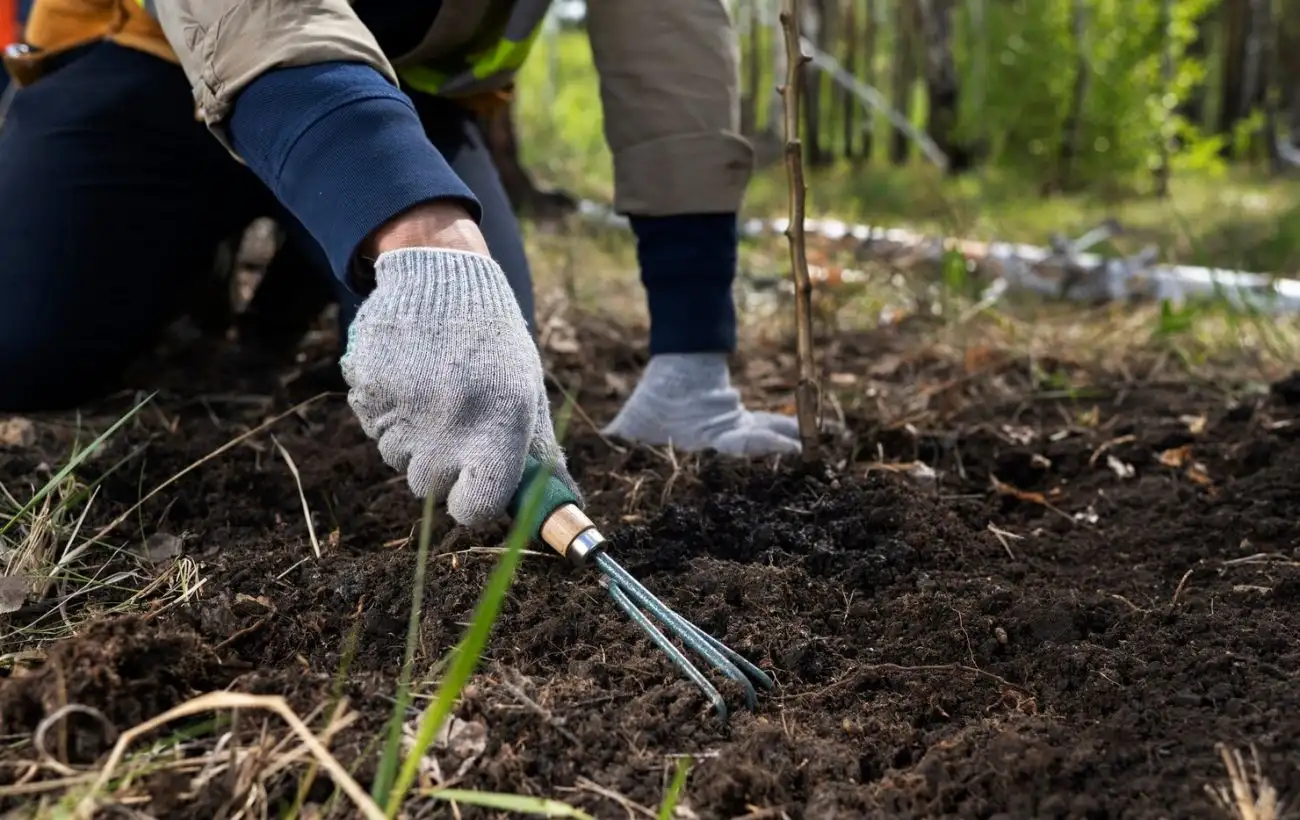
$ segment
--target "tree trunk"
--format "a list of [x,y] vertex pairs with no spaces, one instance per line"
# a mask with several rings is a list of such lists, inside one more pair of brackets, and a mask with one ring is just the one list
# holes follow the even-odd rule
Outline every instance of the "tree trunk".
[[1249,113],[1249,101],[1242,96],[1246,86],[1246,72],[1245,68],[1247,31],[1249,27],[1249,0],[1225,0],[1220,10],[1221,78],[1221,102],[1217,117],[1216,132],[1223,135],[1231,135],[1235,125]]
[[953,0],[920,0],[919,6],[924,44],[925,79],[928,101],[927,132],[940,150],[949,157],[949,173],[960,173],[970,168],[970,155],[958,141],[956,135],[959,112],[959,83],[952,50]]
[[1076,53],[1074,82],[1068,112],[1062,127],[1062,140],[1059,151],[1057,176],[1054,187],[1058,190],[1068,190],[1073,183],[1073,165],[1081,138],[1083,114],[1091,79],[1091,71],[1088,57],[1086,0],[1073,0],[1072,18],[1073,36]]
[[[1171,92],[1173,85],[1173,71],[1172,0],[1160,0],[1160,10],[1158,28],[1161,38],[1161,70],[1160,89],[1162,97]],[[1158,126],[1158,164],[1154,173],[1154,194],[1162,199],[1168,195],[1170,173],[1171,135],[1167,133],[1173,111],[1165,111]],[[1160,109],[1164,110],[1163,98]]]
[[[1177,113],[1193,125],[1203,128],[1206,124],[1206,98],[1208,89],[1205,82],[1197,85],[1186,98],[1180,101]],[[1186,46],[1185,58],[1199,62],[1204,65],[1209,57],[1208,39],[1206,35],[1206,26],[1211,23],[1208,19],[1202,18],[1196,22],[1194,39]]]
[[1271,0],[1254,0],[1255,8],[1252,15],[1255,22],[1254,28],[1261,32],[1261,92],[1264,98],[1265,144],[1271,172],[1275,174],[1281,173],[1289,166],[1283,158],[1279,141],[1283,138],[1280,129],[1280,104],[1283,90],[1279,87],[1280,68],[1278,46],[1280,36],[1280,27],[1274,4]]
[[[863,55],[863,79],[869,85],[876,87],[876,64],[878,33],[880,29],[881,11],[877,0],[867,0],[864,12],[864,34],[862,47]],[[871,113],[864,114],[861,139],[861,157],[870,162],[874,152],[875,115]]]
[[772,135],[781,135],[784,129],[783,116],[783,100],[780,90],[788,71],[788,60],[782,36],[771,36],[770,41],[772,50],[771,61],[774,72],[774,80],[770,86],[770,94],[768,107],[766,132]]
[[[845,11],[841,17],[844,33],[844,52],[843,65],[846,71],[857,77],[857,62],[859,47],[859,33],[858,4],[857,0],[845,0]],[[836,86],[841,110],[842,121],[843,157],[851,160],[856,155],[858,105],[852,94],[846,89]]]
[[[916,79],[916,64],[914,52],[914,9],[911,3],[901,2],[896,5],[893,59],[891,74],[893,108],[907,116],[911,110],[911,92]],[[911,146],[907,136],[896,128],[891,135],[890,160],[895,165],[905,165],[908,160]]]
[[[803,82],[802,103],[804,122],[805,161],[811,168],[825,165],[827,160],[822,141],[821,114],[822,78],[819,70],[807,62],[800,73]],[[801,26],[804,36],[824,52],[825,40],[824,11],[827,0],[813,0],[805,5]]]

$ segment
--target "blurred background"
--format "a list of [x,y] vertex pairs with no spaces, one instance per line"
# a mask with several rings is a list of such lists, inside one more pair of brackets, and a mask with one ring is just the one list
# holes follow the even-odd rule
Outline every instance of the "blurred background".
[[[1154,243],[1164,261],[1271,272],[1295,271],[1300,233],[1296,138],[1300,140],[1300,16],[1285,13],[1280,0],[805,0],[802,25],[807,55],[802,130],[809,181],[809,215],[972,238],[1044,243],[1052,232],[1075,236],[1110,218],[1122,223],[1129,247],[1104,242],[1093,249],[1113,254]],[[524,72],[513,112],[517,159],[537,183],[601,203],[611,198],[611,175],[581,1],[566,0],[555,5],[550,27]],[[778,87],[787,65],[777,21],[780,0],[731,0],[742,53],[743,127],[757,148],[760,170],[747,202],[748,216],[784,215],[787,195],[781,156],[782,122]]]

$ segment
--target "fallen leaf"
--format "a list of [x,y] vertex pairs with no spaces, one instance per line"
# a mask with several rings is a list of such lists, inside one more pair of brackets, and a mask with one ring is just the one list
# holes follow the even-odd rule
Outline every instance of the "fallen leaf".
[[934,469],[925,463],[918,461],[914,462],[892,463],[877,462],[867,465],[866,474],[870,474],[874,469],[904,475],[919,485],[925,487],[932,487],[937,483],[938,475]]
[[903,359],[899,355],[891,353],[885,353],[876,359],[874,363],[869,367],[868,374],[876,378],[885,378],[893,375],[903,366]]
[[832,385],[844,387],[854,385],[857,381],[857,377],[854,373],[838,372],[829,374],[828,380]]
[[1197,462],[1188,467],[1185,474],[1188,479],[1197,484],[1203,486],[1212,486],[1213,482],[1209,476],[1203,464]]
[[1184,445],[1179,447],[1169,449],[1161,452],[1158,457],[1159,463],[1165,466],[1175,468],[1181,467],[1187,462],[1191,455],[1191,445]]
[[605,377],[606,386],[609,394],[614,397],[624,397],[630,394],[632,388],[629,378],[621,374],[610,372],[606,372]]
[[475,759],[486,750],[487,734],[485,725],[476,721],[466,721],[453,716],[443,726],[435,739],[435,747],[449,751],[462,760]]
[[1179,417],[1180,421],[1185,424],[1192,435],[1200,435],[1205,431],[1207,422],[1206,416],[1202,415],[1193,416],[1189,415],[1184,415]]
[[966,348],[963,358],[963,365],[967,373],[979,371],[995,363],[1001,356],[1001,351],[993,347],[984,345],[979,345]]
[[1135,469],[1132,465],[1122,461],[1112,455],[1107,454],[1107,465],[1120,479],[1128,479],[1135,476]]
[[555,334],[548,339],[546,345],[547,349],[555,353],[568,354],[574,354],[580,352],[580,347],[576,339]]
[[148,537],[143,546],[143,557],[156,564],[168,561],[182,554],[183,550],[183,541],[180,537],[164,532],[155,532]]
[[[439,783],[463,777],[486,750],[487,732],[485,725],[475,721],[466,721],[452,715],[443,725],[436,736],[431,749],[447,752],[459,762],[456,769],[449,778],[444,777],[438,759],[427,751],[419,762],[420,769]],[[403,744],[408,754],[413,748],[419,729],[419,721],[408,721],[403,726]]]
[[35,443],[36,434],[34,425],[30,420],[20,417],[13,417],[0,421],[0,446],[29,447]]
[[1006,437],[1014,443],[1022,445],[1027,445],[1036,439],[1037,435],[1036,431],[1028,426],[1002,425],[1001,430]]
[[18,610],[24,603],[27,594],[28,584],[24,578],[13,576],[0,576],[0,614],[12,613]]

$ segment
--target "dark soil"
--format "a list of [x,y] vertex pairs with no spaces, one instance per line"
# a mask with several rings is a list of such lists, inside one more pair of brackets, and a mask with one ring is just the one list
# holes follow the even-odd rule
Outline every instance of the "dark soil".
[[[858,378],[840,391],[850,437],[821,465],[748,463],[613,449],[579,419],[572,425],[570,461],[621,562],[670,604],[774,674],[778,689],[721,726],[699,694],[612,605],[594,578],[546,556],[525,559],[479,675],[456,714],[486,726],[488,745],[457,785],[557,797],[603,817],[634,816],[599,788],[656,807],[677,754],[696,755],[685,802],[701,817],[1033,817],[1052,818],[1223,817],[1204,791],[1225,778],[1216,743],[1258,751],[1263,771],[1283,795],[1300,795],[1300,415],[1294,384],[1227,397],[1221,387],[1071,373],[1088,390],[1033,392],[1017,361],[999,362],[969,376],[866,335],[836,344],[827,369]],[[106,618],[49,647],[47,659],[0,679],[0,734],[22,739],[64,702],[97,708],[119,732],[193,696],[220,688],[285,695],[301,715],[326,702],[346,653],[352,658],[344,692],[361,717],[332,744],[368,785],[403,651],[419,505],[379,458],[338,395],[315,402],[270,429],[298,466],[325,555],[313,560],[293,478],[267,432],[256,435],[175,482],[116,530],[118,544],[161,532],[181,537],[205,584],[193,604]],[[105,523],[155,485],[314,390],[300,378],[271,403],[240,398],[246,387],[219,354],[207,366],[190,357],[164,390],[82,478],[144,448],[104,480],[85,527]],[[423,669],[460,637],[496,555],[470,548],[499,543],[500,531],[479,537],[439,524],[423,601]],[[605,420],[636,373],[635,346],[584,337],[584,355],[551,353],[553,370],[576,388],[586,413]],[[0,483],[18,496],[64,460],[75,431],[64,419],[47,419],[33,448],[0,450]],[[154,817],[210,817],[231,798],[225,778],[184,800],[185,780],[161,773],[149,782]],[[99,719],[71,715],[64,754],[74,767],[102,759],[114,736]],[[901,411],[890,401],[922,382],[935,385],[926,406]],[[789,395],[753,358],[747,390]],[[301,768],[274,781],[271,799],[290,801]],[[915,461],[939,471],[931,483],[885,465]],[[31,745],[16,743],[0,757],[33,759]],[[51,607],[35,605],[15,617],[34,619]],[[6,766],[0,780],[13,780],[27,770]],[[244,731],[256,738],[261,720],[244,720]],[[330,794],[323,776],[312,799]]]

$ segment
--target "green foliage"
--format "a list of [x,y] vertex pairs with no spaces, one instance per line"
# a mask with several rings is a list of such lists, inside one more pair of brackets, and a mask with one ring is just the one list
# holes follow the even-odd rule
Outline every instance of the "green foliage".
[[[1017,0],[984,4],[987,54],[983,93],[964,93],[959,128],[960,136],[968,141],[990,134],[991,161],[1041,180],[1053,179],[1058,170],[1075,94],[1081,55],[1088,74],[1079,114],[1074,172],[1078,180],[1130,186],[1158,163],[1161,140],[1178,139],[1181,151],[1192,154],[1198,168],[1216,167],[1217,154],[1206,146],[1198,125],[1175,113],[1206,81],[1206,65],[1187,53],[1197,34],[1197,24],[1216,4],[1218,0],[1171,0],[1169,27],[1162,31],[1160,0],[1084,0],[1083,40],[1075,38],[1074,3],[1063,0]],[[958,76],[974,76],[979,60],[969,4],[961,4],[954,41]],[[1172,75],[1167,85],[1160,66],[1166,47],[1172,59]]]

